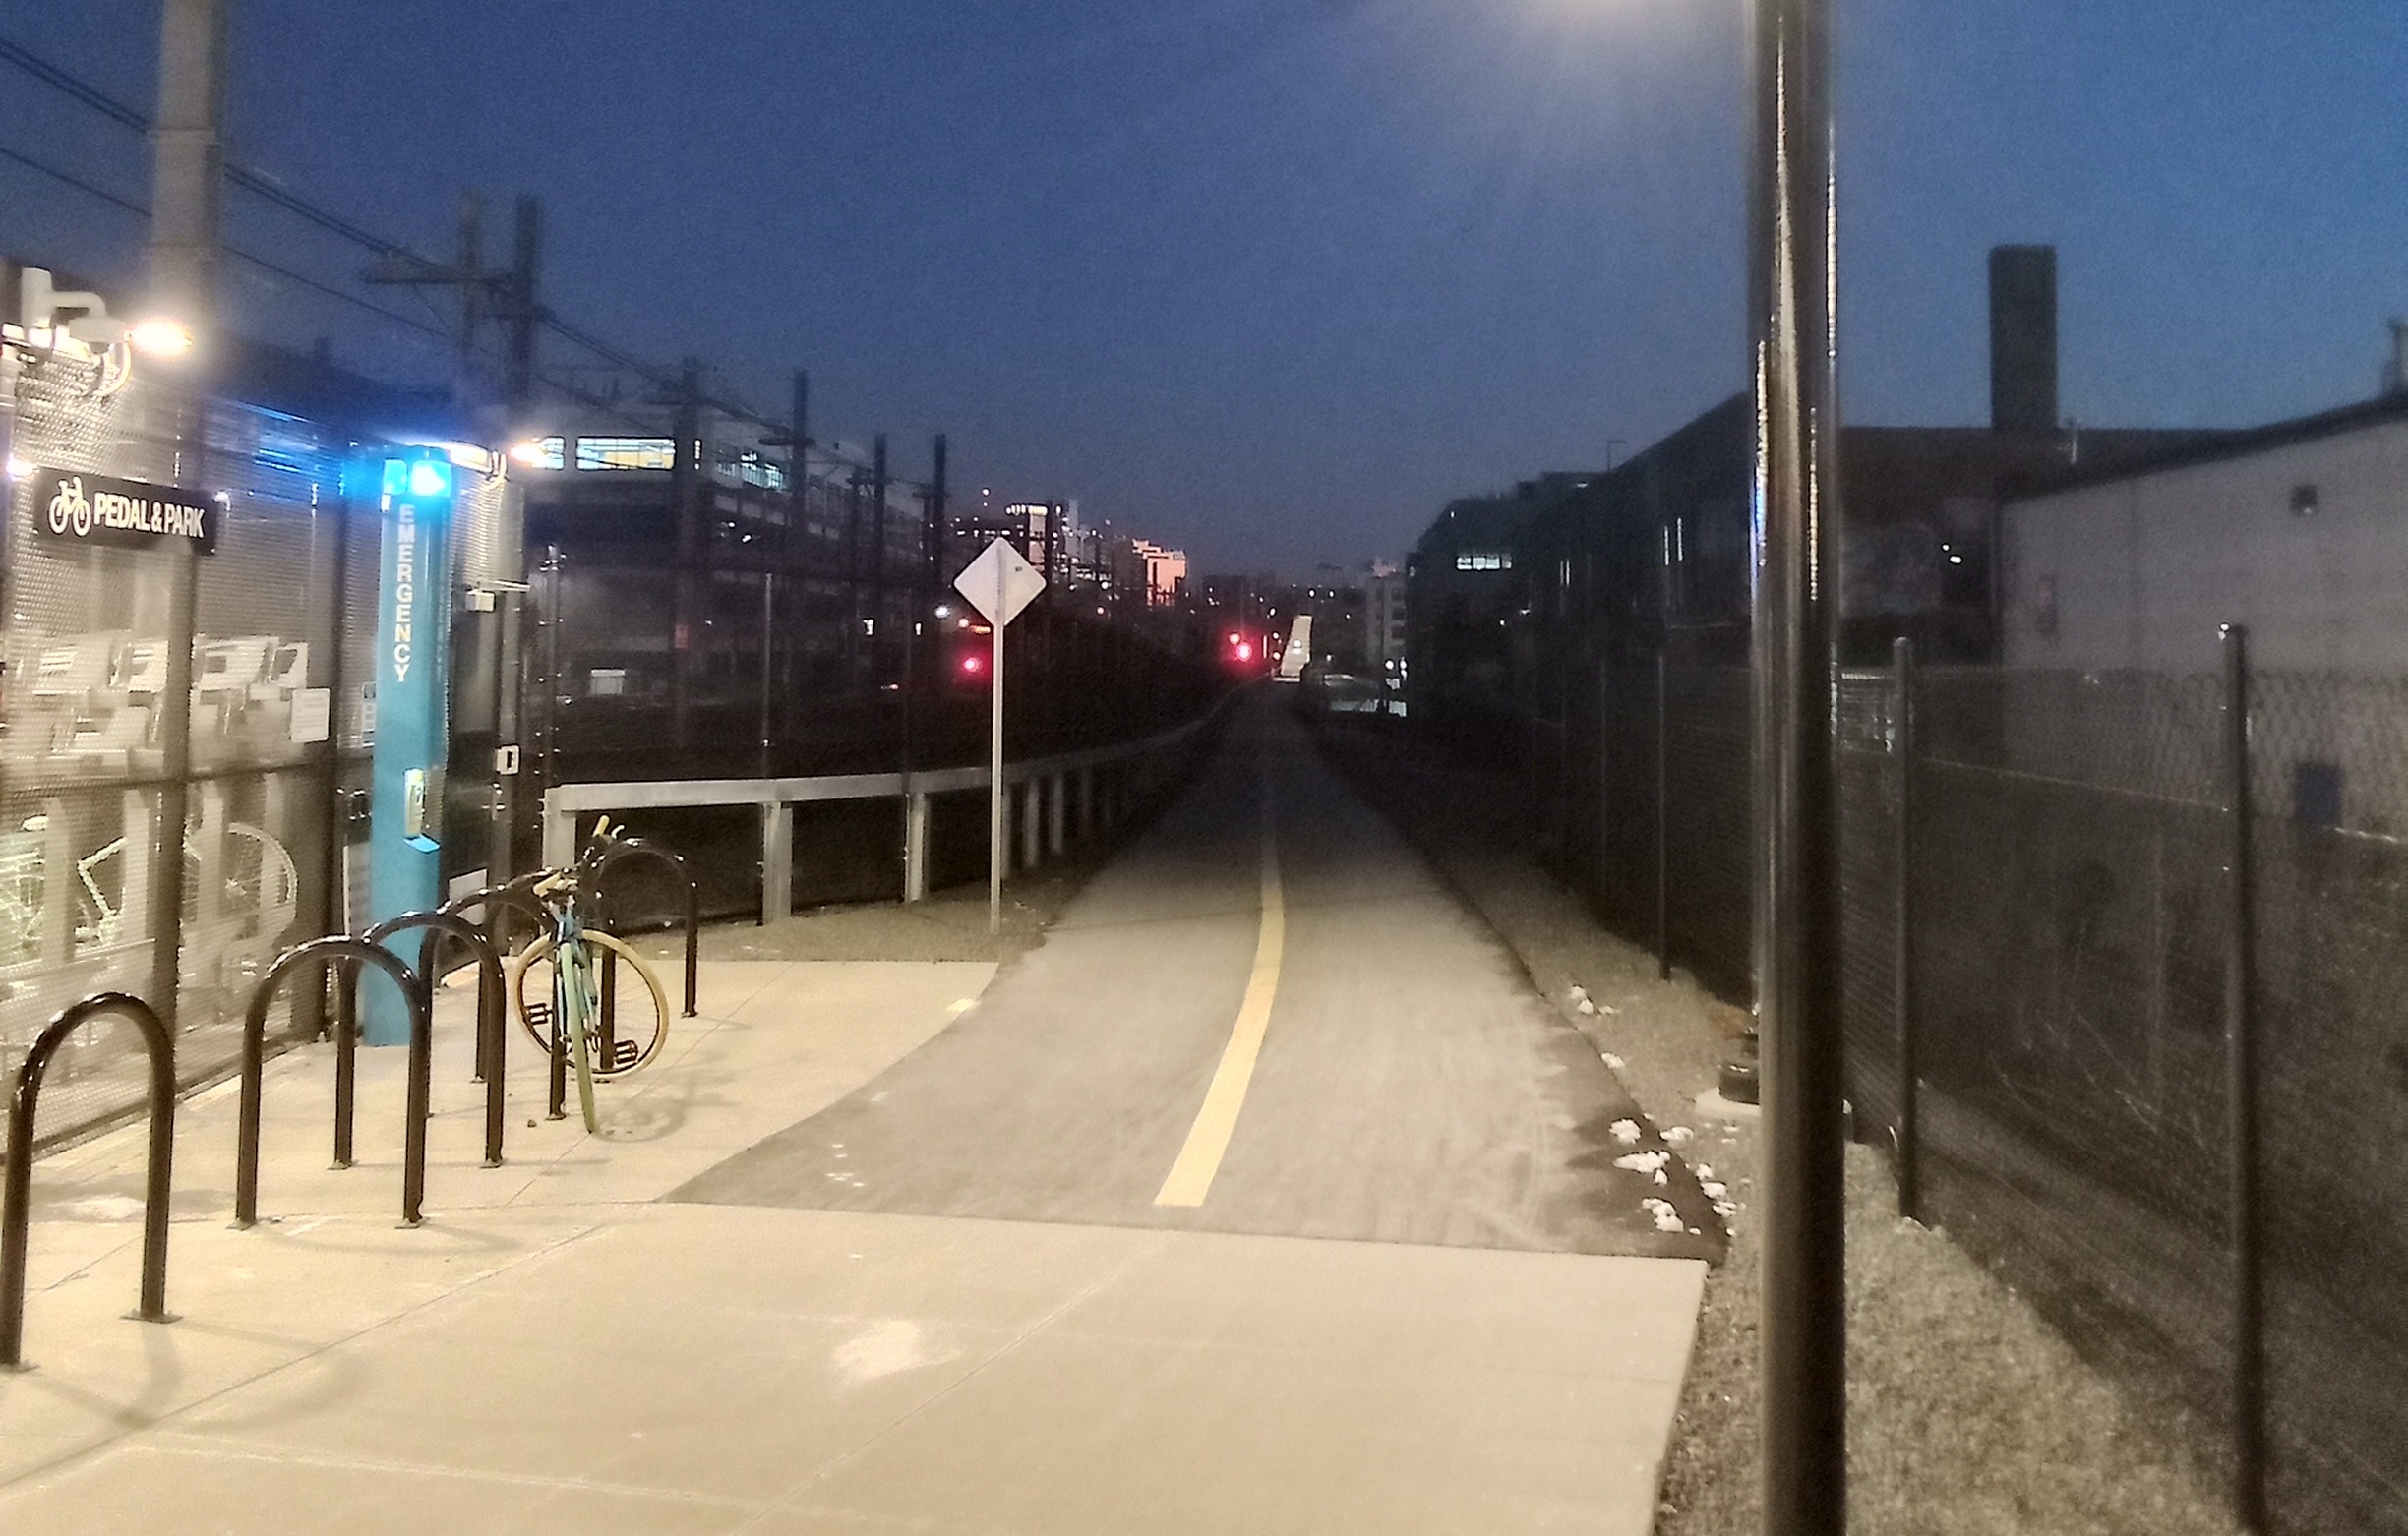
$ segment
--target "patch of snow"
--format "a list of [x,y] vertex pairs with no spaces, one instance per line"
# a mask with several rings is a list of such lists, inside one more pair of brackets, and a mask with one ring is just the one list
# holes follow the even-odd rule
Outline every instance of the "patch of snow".
[[1657,1229],[1662,1232],[1675,1233],[1683,1231],[1686,1225],[1670,1202],[1656,1197],[1650,1197],[1642,1201],[1643,1208],[1651,1214]]
[[1718,1181],[1701,1180],[1701,1190],[1711,1199],[1718,1201],[1725,1199],[1727,1195],[1727,1187]]
[[1624,1170],[1658,1175],[1669,1158],[1669,1153],[1661,1151],[1649,1151],[1616,1157],[1613,1165]]
[[144,1211],[144,1202],[137,1198],[120,1195],[104,1195],[85,1198],[66,1203],[57,1208],[59,1214],[73,1220],[103,1222],[128,1221],[140,1216]]
[[1612,1053],[1602,1053],[1601,1058],[1604,1064],[1611,1070],[1618,1073],[1624,1070],[1625,1064],[1624,1059]]
[[1693,1139],[1694,1133],[1690,1128],[1683,1126],[1673,1126],[1662,1131],[1661,1136],[1666,1145],[1677,1148],[1686,1145]]
[[1609,1133],[1615,1141],[1624,1145],[1635,1145],[1641,1140],[1642,1132],[1637,1122],[1627,1117],[1613,1122],[1609,1129]]
[[1584,1016],[1592,1016],[1597,1014],[1597,1007],[1593,1001],[1584,997],[1578,1002],[1577,1011]]
[[959,1350],[940,1350],[933,1347],[921,1323],[897,1319],[875,1324],[832,1351],[832,1363],[850,1386],[955,1359]]

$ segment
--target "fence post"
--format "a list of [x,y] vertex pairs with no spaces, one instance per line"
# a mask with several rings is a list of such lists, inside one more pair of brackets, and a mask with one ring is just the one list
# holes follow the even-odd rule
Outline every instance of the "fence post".
[[2230,810],[2224,1000],[2230,1122],[2230,1185],[2233,1300],[2232,1321],[2233,1499],[2237,1522],[2253,1534],[2266,1529],[2263,1296],[2258,1162],[2254,941],[2254,883],[2248,716],[2250,672],[2246,626],[2234,624],[2222,627],[2223,745]]
[[1032,776],[1021,787],[1019,814],[1020,852],[1019,868],[1024,869],[1035,868],[1041,860],[1043,811],[1041,798],[1042,781]]
[[1895,1154],[1898,1212],[1904,1218],[1919,1219],[1919,1068],[1914,1018],[1916,1004],[1913,964],[1913,844],[1916,666],[1912,639],[1900,635],[1894,643],[1894,719],[1898,794],[1895,823],[1896,895],[1894,944],[1895,1024],[1897,1064]]
[[1612,888],[1614,884],[1612,813],[1614,806],[1612,733],[1618,723],[1613,706],[1614,661],[1603,657],[1598,663],[1598,705],[1596,746],[1597,790],[1595,799],[1598,832],[1595,887],[1599,912],[1613,911]]
[[774,801],[761,805],[761,849],[762,874],[760,922],[764,925],[792,915],[793,846],[794,808],[790,802]]
[[1057,773],[1047,780],[1047,829],[1048,851],[1051,856],[1059,857],[1067,851],[1067,775]]
[[1655,923],[1660,981],[1670,981],[1672,974],[1669,944],[1668,850],[1669,718],[1668,652],[1659,647],[1656,660],[1656,755]]

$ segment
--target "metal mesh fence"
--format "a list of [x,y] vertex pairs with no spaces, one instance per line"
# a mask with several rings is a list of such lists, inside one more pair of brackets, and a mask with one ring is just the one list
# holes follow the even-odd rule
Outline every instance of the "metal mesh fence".
[[[2255,948],[2258,1118],[2273,1497],[2284,1530],[2408,1530],[2408,849],[2395,840],[2408,758],[2383,738],[2402,696],[2396,679],[2272,673],[2251,679],[2252,880],[2237,894],[2220,679],[2214,675],[1949,671],[1922,674],[1912,689],[1912,756],[1901,755],[1901,692],[1888,675],[1851,675],[1840,686],[1844,979],[1849,1084],[1861,1130],[1900,1128],[1899,987],[1906,983],[1921,1135],[1911,1147],[1923,1214],[2032,1295],[2089,1355],[2198,1426],[2202,1452],[2219,1457],[2233,1411],[2237,1156],[2225,982],[2236,951],[2233,902],[2244,895]],[[1896,963],[1902,901],[1908,975]]]
[[[5,672],[0,680],[0,1072],[13,1069],[37,1032],[67,1002],[104,988],[154,997],[160,989],[154,892],[173,879],[181,896],[174,1005],[178,1078],[189,1086],[230,1069],[252,985],[281,947],[326,928],[332,746],[316,728],[304,697],[337,685],[343,446],[295,422],[149,385],[94,399],[36,378],[19,391],[15,454],[49,468],[208,487],[224,501],[214,554],[197,560],[175,547],[110,549],[38,539],[32,529],[31,477],[18,481],[5,529]],[[86,1030],[53,1064],[36,1138],[42,1144],[140,1109],[148,1091],[131,1029],[109,1022]],[[189,693],[174,695],[170,653],[187,585],[193,628]],[[313,997],[271,1016],[275,1035],[315,1024]],[[180,709],[188,726],[180,750],[166,727]],[[180,801],[181,838],[164,834]]]
[[1746,992],[1752,974],[1750,679],[1745,668],[1674,666],[1667,669],[1663,728],[1665,742],[1664,808],[1669,850],[1665,877],[1670,951],[1706,984],[1730,996]]

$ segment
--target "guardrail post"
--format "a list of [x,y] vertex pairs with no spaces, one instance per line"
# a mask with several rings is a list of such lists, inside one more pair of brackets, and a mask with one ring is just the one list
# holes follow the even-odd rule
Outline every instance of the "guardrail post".
[[931,798],[926,793],[916,793],[906,797],[903,899],[907,904],[926,901],[928,894]]
[[765,924],[791,916],[793,909],[793,846],[794,806],[787,801],[774,801],[761,805],[761,856],[762,873],[760,921]]
[[1022,783],[1020,799],[1020,868],[1034,868],[1040,861],[1042,829],[1041,781],[1032,778]]
[[1059,857],[1067,851],[1067,780],[1065,775],[1055,774],[1047,781],[1047,796],[1048,849],[1051,856]]
[[141,1032],[150,1069],[150,1105],[140,1301],[136,1319],[158,1324],[176,1321],[165,1309],[165,1271],[175,1106],[173,1041],[165,1025],[149,1005],[125,992],[106,992],[88,997],[62,1011],[35,1036],[17,1072],[10,1100],[4,1188],[0,1188],[0,1369],[23,1370],[22,1345],[28,1253],[33,1129],[40,1086],[50,1061],[75,1029],[98,1015],[114,1014],[131,1020]]

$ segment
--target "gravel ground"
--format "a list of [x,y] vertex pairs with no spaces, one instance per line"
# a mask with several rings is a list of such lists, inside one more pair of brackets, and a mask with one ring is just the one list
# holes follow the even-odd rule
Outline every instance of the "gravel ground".
[[[1847,1157],[1851,1528],[1859,1532],[2138,1536],[2235,1532],[2214,1482],[2182,1452],[2176,1431],[2082,1361],[2034,1310],[1937,1231],[1898,1219],[1888,1162],[1870,1148],[1850,1147]],[[1753,1112],[1715,1116],[1699,1108],[1745,1015],[1680,975],[1661,983],[1653,955],[1608,933],[1524,852],[1524,821],[1512,782],[1446,761],[1386,722],[1329,722],[1319,734],[1325,751],[1517,950],[1536,983],[1593,1040],[1659,1127],[1694,1132],[1685,1152],[1702,1177],[1726,1185],[1734,1210],[1728,1259],[1711,1274],[1664,1481],[1660,1536],[1733,1536],[1758,1529],[1758,1250],[1750,1210],[1756,1167]]]

